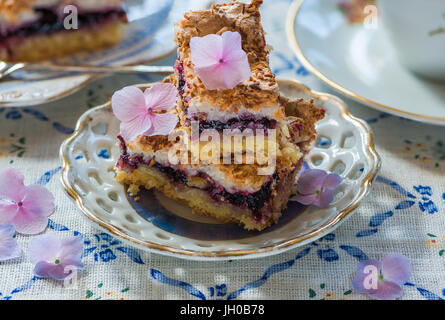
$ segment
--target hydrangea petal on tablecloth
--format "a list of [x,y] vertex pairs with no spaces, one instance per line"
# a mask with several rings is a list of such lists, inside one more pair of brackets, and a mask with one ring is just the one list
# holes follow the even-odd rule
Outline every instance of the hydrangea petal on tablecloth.
[[30,242],[28,252],[29,250],[29,260],[35,265],[34,272],[37,276],[45,278],[52,278],[56,280],[62,280],[68,277],[74,269],[79,270],[85,268],[81,260],[84,246],[84,241],[82,237],[78,236],[70,237],[65,239],[61,239],[56,236],[51,234],[34,237]]
[[408,281],[411,275],[411,264],[407,257],[397,253],[392,253],[385,256],[382,262],[373,259],[361,261],[358,263],[356,275],[352,282],[355,292],[366,294],[371,298],[381,300],[391,300],[399,298],[402,296],[403,292],[402,286]]
[[45,187],[38,185],[24,186],[24,176],[17,170],[13,168],[8,168],[0,171],[0,223],[12,224],[18,233],[30,235],[31,234],[37,234],[45,230],[48,224],[48,217],[54,212],[54,196]]
[[22,257],[22,251],[14,237],[15,231],[14,227],[11,225],[0,225],[0,262],[2,262]]

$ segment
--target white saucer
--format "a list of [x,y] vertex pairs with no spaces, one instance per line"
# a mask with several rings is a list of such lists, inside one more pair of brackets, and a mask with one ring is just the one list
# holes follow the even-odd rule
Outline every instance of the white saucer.
[[289,11],[287,26],[287,32],[291,45],[297,56],[304,65],[311,72],[337,91],[357,101],[384,112],[418,121],[445,126],[445,83],[436,83],[418,77],[407,70],[399,63],[394,50],[380,22],[375,28],[359,24],[349,24],[347,19],[338,7],[340,0],[296,0]]

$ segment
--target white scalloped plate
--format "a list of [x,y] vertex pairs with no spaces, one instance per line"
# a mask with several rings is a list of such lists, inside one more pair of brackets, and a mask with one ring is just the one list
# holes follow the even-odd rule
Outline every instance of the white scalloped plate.
[[87,111],[79,120],[76,131],[61,147],[61,156],[63,163],[62,182],[69,195],[74,199],[85,217],[107,231],[139,247],[156,253],[194,260],[214,260],[254,258],[276,254],[309,243],[331,232],[350,215],[368,193],[380,167],[380,159],[374,148],[371,130],[366,123],[352,116],[343,102],[334,96],[314,92],[298,83],[290,81],[279,81],[281,93],[290,98],[307,98],[314,99],[317,106],[326,110],[326,117],[317,124],[318,139],[306,159],[310,166],[339,173],[344,179],[338,190],[334,202],[327,208],[306,207],[290,201],[289,206],[277,224],[261,232],[249,232],[234,224],[223,224],[213,219],[195,214],[181,204],[166,198],[156,191],[144,191],[140,194],[141,200],[137,202],[127,195],[126,188],[115,181],[113,168],[120,154],[116,141],[119,129],[119,121],[114,117],[109,103]]
[[[164,0],[160,1],[144,0],[128,0],[127,5],[130,24],[129,30],[125,38],[118,46],[92,53],[83,53],[59,59],[53,62],[63,64],[120,65],[129,65],[152,62],[175,53],[176,45],[173,40],[174,36],[173,24],[182,18],[183,14],[188,11],[207,8],[210,4],[211,0]],[[42,73],[21,71],[13,74],[15,78],[1,82],[0,89],[0,107],[22,107],[52,102],[67,96],[83,88],[87,83],[100,77],[99,75],[68,73]]]

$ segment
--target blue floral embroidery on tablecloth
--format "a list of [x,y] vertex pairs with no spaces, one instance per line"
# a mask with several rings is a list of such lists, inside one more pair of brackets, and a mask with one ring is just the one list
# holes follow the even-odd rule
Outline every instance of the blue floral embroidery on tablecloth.
[[[275,264],[267,268],[263,275],[256,280],[248,283],[239,289],[229,293],[227,284],[218,284],[208,288],[209,295],[207,296],[190,283],[168,277],[160,271],[155,269],[150,269],[150,274],[152,278],[160,283],[180,288],[192,296],[202,300],[205,300],[209,298],[231,300],[238,298],[243,292],[261,287],[274,275],[289,269],[294,265],[296,261],[306,256],[310,253],[312,248],[308,247],[298,252],[295,259]],[[339,248],[358,261],[368,260],[369,258],[362,250],[354,246],[344,245],[340,245]],[[406,283],[405,286],[414,287],[426,300],[444,300],[434,293],[426,289],[419,287],[412,283]],[[445,296],[445,288],[443,293]]]
[[[308,255],[312,251],[312,247],[308,247],[298,252],[294,259],[272,265],[273,266],[268,267],[262,276],[256,280],[246,284],[239,289],[229,293],[228,290],[227,284],[219,284],[208,288],[210,298],[233,300],[239,297],[243,292],[258,288],[266,284],[269,279],[274,275],[289,269],[300,259]],[[179,287],[190,294],[203,300],[208,298],[204,295],[192,285],[186,282],[172,279],[166,276],[160,271],[155,269],[151,269],[151,274],[152,278],[164,284]],[[367,255],[360,249],[356,247],[347,245],[340,245],[339,248],[351,256],[358,260],[364,260],[368,259]],[[335,234],[330,234],[318,240],[316,244],[310,244],[318,248],[320,242],[335,240]],[[331,261],[338,260],[338,257],[333,260],[321,258],[325,261]],[[196,295],[197,291],[199,291],[199,295]],[[319,255],[318,250],[317,251],[317,255]]]
[[330,262],[334,261],[339,259],[339,256],[335,249],[332,248],[328,243],[335,240],[335,234],[331,233],[311,243],[311,245],[318,247],[316,251],[319,258],[325,261]]
[[93,239],[96,240],[95,244],[88,243],[88,247],[84,251],[84,257],[85,257],[93,253],[94,261],[109,262],[117,258],[115,252],[118,251],[123,253],[134,262],[140,264],[144,264],[144,263],[138,251],[132,248],[123,245],[121,241],[114,238],[110,235],[106,233],[101,233],[93,235]]
[[305,76],[309,75],[309,73],[307,69],[303,66],[295,56],[292,56],[292,58],[287,58],[283,53],[277,52],[272,52],[273,56],[276,57],[279,62],[279,67],[277,67],[272,71],[277,75],[278,75],[284,72],[295,72],[295,74],[301,76]]
[[[27,114],[42,122],[51,122],[49,118],[45,114],[38,110],[29,108],[24,108],[19,110],[15,109],[10,110],[5,108],[0,108],[0,114],[4,113],[5,119],[17,121],[23,118],[24,114]],[[56,121],[51,123],[54,129],[63,134],[72,134],[74,131],[74,129],[68,127]]]
[[424,185],[413,186],[414,191],[419,194],[417,196],[403,188],[396,182],[380,176],[375,181],[388,185],[402,195],[408,198],[399,202],[393,209],[383,213],[378,213],[372,216],[368,225],[371,229],[360,230],[356,235],[356,237],[363,237],[370,236],[378,232],[378,227],[382,225],[385,221],[387,219],[393,216],[395,212],[401,211],[413,207],[417,203],[421,211],[431,214],[438,212],[438,209],[431,197],[433,196],[433,189],[429,186],[422,186]]
[[421,201],[419,201],[419,207],[422,212],[426,211],[430,214],[434,214],[432,213],[438,212],[438,209],[430,197],[433,195],[432,188],[428,186],[424,186],[420,185],[418,187],[414,186],[414,188],[422,197],[421,196]]
[[42,280],[42,278],[35,276],[34,276],[24,284],[12,290],[8,295],[4,296],[2,295],[4,294],[0,293],[0,300],[10,300],[14,297],[13,296],[17,294],[25,291],[30,289],[33,285],[33,284],[39,280]]
[[[339,260],[340,256],[335,245],[336,238],[335,234],[331,233],[313,242],[309,246],[298,252],[294,259],[275,264],[267,268],[263,275],[256,280],[248,283],[233,292],[229,292],[227,284],[221,283],[208,287],[208,298],[233,299],[238,298],[243,292],[263,286],[274,275],[289,269],[294,265],[296,261],[308,255],[314,247],[317,256],[323,261],[332,262]],[[105,233],[93,234],[93,240],[77,231],[72,231],[74,235],[83,237],[85,245],[84,258],[92,254],[94,261],[106,263],[118,259],[116,252],[120,252],[138,264],[144,264],[139,252],[132,248],[122,245],[122,242]],[[201,299],[207,299],[206,295],[191,284],[167,277],[161,271],[151,268],[150,275],[155,280],[168,285],[179,287],[195,297]],[[395,182],[378,176],[377,180],[390,186],[409,199],[401,201],[395,207],[396,211],[412,207],[416,202],[417,197]],[[358,247],[342,244],[337,247],[352,257],[360,261],[369,259],[367,255]],[[0,292],[0,300],[9,300],[16,294],[30,289],[36,281],[42,279],[35,276],[24,284],[14,289],[7,296]],[[419,185],[412,188],[422,197],[418,201],[423,203],[433,195],[432,187]],[[442,300],[442,298],[430,291],[407,282],[407,286],[416,287],[417,291],[427,300]],[[44,173],[38,181],[39,185],[47,185],[55,175],[60,172],[61,166]],[[386,213],[373,216],[370,221],[370,226],[380,226],[385,220],[393,215],[393,210]],[[52,230],[62,232],[71,231],[69,228],[50,219],[48,227]],[[101,156],[107,159],[107,152],[101,151]],[[441,199],[445,200],[444,192]]]

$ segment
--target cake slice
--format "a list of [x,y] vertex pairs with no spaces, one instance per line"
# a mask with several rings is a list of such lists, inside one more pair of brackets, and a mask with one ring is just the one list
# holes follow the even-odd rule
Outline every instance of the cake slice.
[[[267,175],[257,173],[259,168],[264,167],[257,164],[205,164],[201,161],[195,164],[189,163],[171,163],[168,153],[173,149],[180,149],[181,142],[169,141],[168,136],[139,136],[135,141],[127,142],[120,135],[121,156],[116,166],[117,181],[129,186],[129,193],[136,196],[141,188],[159,190],[167,196],[183,203],[193,209],[195,213],[216,218],[221,221],[237,223],[249,230],[262,230],[278,221],[282,211],[286,208],[288,200],[292,193],[296,175],[300,169],[311,142],[315,137],[315,123],[323,117],[323,112],[314,106],[312,102],[304,100],[289,100],[283,97],[283,105],[293,116],[286,117],[284,121],[287,125],[280,129],[277,148],[276,163],[271,173]],[[175,131],[187,130],[179,123]],[[298,115],[305,115],[299,119]]]
[[[215,128],[219,130],[239,128],[264,129],[275,129],[279,121],[284,118],[284,111],[279,102],[279,92],[275,77],[269,66],[269,50],[265,41],[265,33],[261,25],[259,8],[263,1],[259,0],[255,0],[248,4],[237,2],[215,5],[210,10],[194,11],[185,14],[184,19],[175,25],[176,31],[175,40],[178,46],[178,59],[175,66],[176,74],[179,80],[178,86],[183,102],[183,113],[181,119],[185,125],[194,120],[199,120],[201,129]],[[203,37],[210,34],[216,34],[220,35],[227,31],[238,32],[242,39],[242,47],[247,55],[251,71],[251,78],[232,89],[222,90],[208,90],[196,74],[191,57],[190,42],[193,37]]]
[[[59,57],[83,51],[92,51],[118,44],[124,36],[127,24],[127,19],[123,4],[124,0],[34,0],[0,0],[0,61],[36,61]],[[69,5],[77,7],[77,29],[68,28],[72,21],[69,17],[71,11],[64,12],[64,8]]]
[[[129,194],[136,195],[140,188],[157,189],[169,197],[185,204],[199,214],[216,218],[222,221],[238,223],[248,230],[262,230],[278,221],[292,193],[296,175],[300,169],[310,145],[316,134],[315,123],[323,117],[323,112],[314,106],[312,101],[290,100],[280,96],[278,84],[269,66],[269,51],[264,39],[264,32],[260,22],[259,8],[262,1],[254,0],[249,4],[234,1],[226,4],[214,5],[211,9],[186,13],[183,20],[176,24],[176,41],[178,45],[178,58],[175,74],[163,81],[177,86],[178,92],[177,101],[173,112],[179,120],[175,129],[167,136],[158,135],[150,136],[143,134],[131,141],[126,141],[120,135],[121,156],[116,166],[118,181],[129,186]],[[208,35],[220,35],[228,31],[240,33],[242,49],[246,54],[251,73],[249,79],[242,81],[232,88],[213,90],[208,89],[196,72],[189,43],[195,37],[204,37]],[[212,140],[201,139],[208,132],[212,132]],[[184,151],[180,157],[171,157],[179,150]],[[232,132],[240,134],[232,139]],[[172,135],[183,139],[171,139]]]

